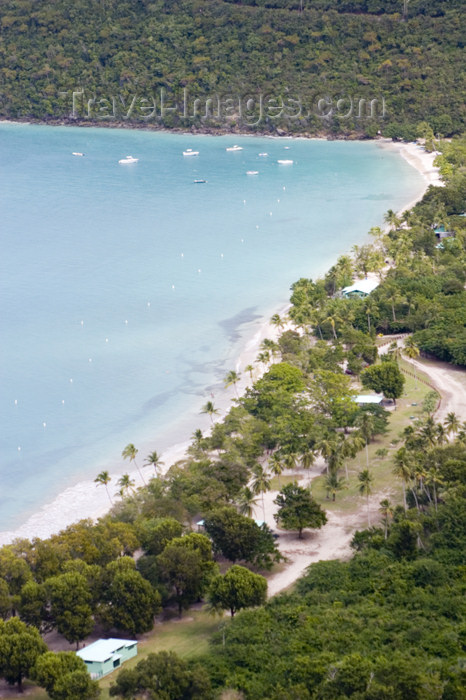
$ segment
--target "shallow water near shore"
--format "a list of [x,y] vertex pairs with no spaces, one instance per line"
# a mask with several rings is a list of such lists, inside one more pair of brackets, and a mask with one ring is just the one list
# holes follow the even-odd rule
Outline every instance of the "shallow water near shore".
[[[209,419],[199,413],[204,402],[222,394],[224,374],[234,367],[246,341],[266,318],[288,300],[290,284],[302,276],[317,277],[354,244],[365,242],[370,226],[381,225],[387,209],[398,210],[424,190],[423,178],[399,156],[372,143],[334,142],[244,137],[178,135],[165,133],[0,124],[0,170],[2,179],[1,340],[0,530],[13,529],[57,494],[105,468],[122,473],[131,467],[119,455],[128,441],[139,445],[151,440],[161,452],[199,428],[208,429]],[[129,153],[140,160],[131,166],[117,163]],[[199,151],[199,156],[182,157],[187,147]],[[227,153],[226,149],[236,143],[244,149]],[[293,160],[293,164],[279,165],[277,160]]]

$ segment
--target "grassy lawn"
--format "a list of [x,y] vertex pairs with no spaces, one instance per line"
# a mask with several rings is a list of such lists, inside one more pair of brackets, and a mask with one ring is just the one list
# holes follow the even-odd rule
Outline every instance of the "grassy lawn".
[[[368,446],[368,458],[369,468],[374,478],[372,490],[374,494],[380,494],[379,501],[384,497],[388,498],[397,503],[402,503],[401,484],[392,474],[393,455],[398,448],[397,442],[401,431],[407,426],[422,415],[422,400],[431,389],[421,382],[405,374],[405,386],[403,396],[397,400],[397,406],[395,410],[391,410],[388,431],[385,435],[376,436]],[[347,461],[349,480],[348,487],[337,493],[335,502],[326,499],[325,475],[314,479],[312,483],[313,496],[328,510],[350,513],[357,512],[366,500],[358,494],[359,483],[357,477],[358,472],[367,468],[366,452],[364,448],[353,460]],[[382,448],[388,449],[387,457],[378,458],[375,453]],[[399,360],[400,367],[412,370],[410,364],[403,360]],[[418,376],[428,380],[426,375],[418,372]],[[342,469],[341,476],[346,475]]]
[[[150,653],[155,653],[163,650],[174,651],[181,657],[186,659],[198,656],[207,651],[209,639],[214,632],[218,630],[222,620],[218,617],[209,616],[206,612],[189,610],[181,620],[177,618],[163,623],[156,624],[153,631],[141,639],[138,644],[138,655],[124,664],[124,668],[129,669],[133,667]],[[114,672],[100,681],[100,686],[102,690],[101,700],[110,699],[109,688],[114,681],[118,672]],[[37,700],[48,697],[49,696],[37,696]]]

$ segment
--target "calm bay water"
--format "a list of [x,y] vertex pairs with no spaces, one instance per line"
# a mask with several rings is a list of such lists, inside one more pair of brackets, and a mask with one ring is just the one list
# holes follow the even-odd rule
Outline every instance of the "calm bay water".
[[[1,337],[0,376],[0,529],[12,529],[59,492],[82,479],[95,476],[102,464],[126,471],[120,452],[128,442],[155,440],[160,451],[185,438],[196,427],[208,428],[208,419],[198,414],[203,403],[222,386],[222,377],[232,367],[247,334],[288,299],[290,284],[301,276],[314,277],[324,272],[339,255],[365,240],[369,227],[381,224],[387,208],[400,209],[423,189],[423,178],[400,157],[374,144],[238,137],[215,137],[109,130],[0,124],[1,229],[0,310]],[[120,165],[117,161],[129,153],[140,159],[136,165]],[[199,157],[182,157],[186,147],[201,151]],[[244,147],[241,152],[225,152],[234,142]],[[278,159],[293,159],[293,165],[277,165]],[[72,157],[72,151],[85,152],[85,157]],[[194,184],[194,179],[207,179],[207,184]]]

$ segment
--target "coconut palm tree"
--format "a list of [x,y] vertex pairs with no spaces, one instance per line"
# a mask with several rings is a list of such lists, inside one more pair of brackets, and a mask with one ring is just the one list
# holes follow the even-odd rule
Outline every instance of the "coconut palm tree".
[[270,490],[271,482],[270,478],[263,466],[258,463],[254,467],[252,471],[253,475],[252,486],[252,492],[258,495],[260,494],[262,499],[263,517],[264,523],[266,519],[265,508],[264,493]]
[[105,471],[100,472],[94,480],[94,482],[98,485],[104,485],[106,489],[107,493],[109,499],[111,504],[113,505],[113,502],[111,497],[109,493],[108,486],[111,480],[111,478],[108,471],[104,470]]
[[270,321],[272,325],[273,325],[279,330],[283,329],[284,325],[284,321],[277,312],[276,314],[275,314],[271,317]]
[[368,527],[370,527],[370,518],[369,501],[369,497],[372,493],[372,489],[373,477],[371,472],[367,469],[361,471],[358,475],[359,485],[359,493],[366,496],[367,500],[367,507]]
[[332,501],[336,501],[336,493],[346,487],[346,483],[344,479],[338,476],[337,472],[331,472],[327,474],[325,481],[325,485],[327,493],[327,500],[332,494]]
[[160,469],[164,464],[164,462],[162,462],[160,457],[157,451],[153,451],[147,456],[145,460],[145,464],[150,465],[152,465],[155,471],[156,475],[157,476],[158,476],[158,472]]
[[408,451],[404,446],[395,453],[394,464],[392,471],[395,476],[401,479],[403,493],[404,509],[407,510],[406,493],[406,486],[408,485],[411,478],[411,459]]
[[253,379],[253,374],[254,368],[252,364],[249,364],[245,367],[245,371],[249,373],[251,381],[252,383]]
[[271,357],[270,352],[267,350],[258,354],[257,358],[256,359],[256,363],[261,363],[267,366],[270,362],[271,361]]
[[255,508],[257,504],[257,500],[253,491],[247,486],[245,486],[240,493],[240,497],[238,503],[239,512],[243,515],[248,517],[252,517]]
[[397,230],[400,226],[402,222],[398,215],[392,210],[390,208],[384,216],[384,221],[391,226],[392,230]]
[[362,436],[365,441],[366,453],[366,465],[368,469],[369,465],[368,444],[374,433],[375,427],[375,423],[374,416],[365,411],[358,415],[355,422],[358,427],[360,432]]
[[272,475],[277,476],[278,481],[279,489],[281,488],[280,477],[284,469],[284,463],[281,457],[278,453],[274,453],[270,458],[268,462],[268,466]]
[[388,535],[388,529],[389,521],[393,516],[394,511],[393,507],[391,503],[388,499],[383,499],[380,503],[379,512],[381,513],[384,520],[384,536],[386,541]]
[[129,474],[123,474],[118,481],[118,485],[120,486],[120,492],[119,490],[120,495],[124,496],[130,489],[134,494],[135,481],[130,478]]
[[230,370],[232,371],[229,371],[224,380],[224,384],[225,388],[228,388],[233,385],[236,395],[238,398],[237,384],[240,379],[240,374],[234,370]]
[[213,420],[213,416],[218,414],[219,410],[215,408],[214,403],[210,400],[206,402],[206,404],[202,407],[201,412],[203,414],[208,414],[210,417],[210,419],[213,426],[214,421]]
[[405,356],[412,360],[415,378],[415,386],[417,389],[417,378],[416,365],[414,361],[420,354],[420,349],[412,338],[411,336],[406,339],[402,352]]
[[444,420],[444,424],[447,434],[450,435],[451,433],[456,434],[460,430],[461,426],[458,416],[453,412],[449,412]]
[[133,461],[145,486],[146,483],[142,474],[136,461],[136,457],[138,450],[133,443],[129,443],[122,452],[123,459],[129,459],[131,465]]

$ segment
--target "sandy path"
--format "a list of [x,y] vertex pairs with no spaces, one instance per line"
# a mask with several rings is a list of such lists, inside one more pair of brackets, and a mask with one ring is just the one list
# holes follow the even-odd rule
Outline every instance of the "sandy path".
[[466,371],[443,362],[438,361],[418,360],[409,360],[415,367],[429,376],[433,384],[438,390],[441,396],[441,404],[435,415],[437,422],[443,421],[449,412],[454,412],[462,421],[466,421]]

